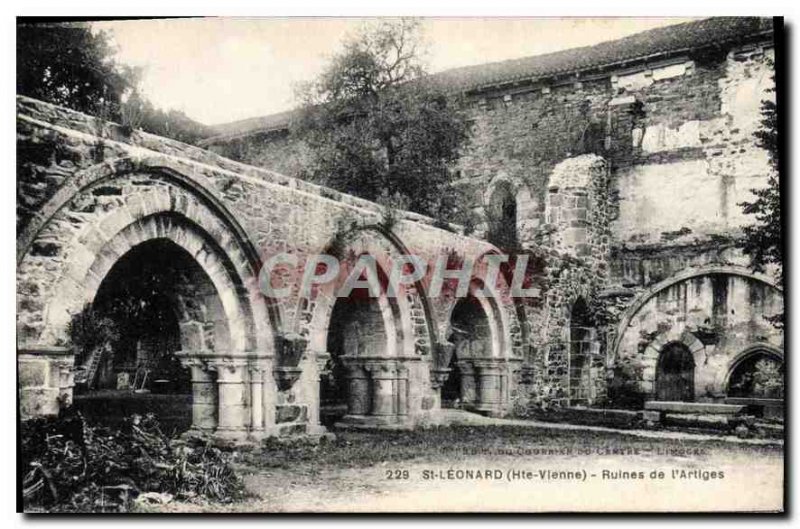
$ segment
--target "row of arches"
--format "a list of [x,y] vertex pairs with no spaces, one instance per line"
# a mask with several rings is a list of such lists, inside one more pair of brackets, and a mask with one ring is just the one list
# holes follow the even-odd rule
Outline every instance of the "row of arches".
[[563,333],[569,352],[563,381],[571,405],[592,405],[595,401],[607,380],[614,391],[606,395],[614,406],[617,398],[625,407],[645,399],[720,402],[730,399],[783,399],[783,332],[771,324],[768,319],[782,310],[782,294],[768,279],[732,265],[707,267],[686,270],[648,289],[630,303],[616,328],[618,332],[602,338],[594,326],[585,298],[578,296],[567,310],[569,326]]
[[[337,298],[323,289],[298,303],[294,322],[286,321],[287,308],[263,297],[258,288],[259,258],[245,229],[228,212],[209,181],[169,160],[120,161],[77,174],[64,193],[58,193],[18,241],[18,287],[25,297],[19,320],[21,343],[64,343],[69,337],[71,320],[88,305],[116,330],[109,352],[88,350],[81,362],[87,390],[158,389],[191,396],[193,428],[234,436],[268,431],[277,422],[275,407],[296,399],[306,399],[310,424],[319,419],[320,401],[344,409],[343,415],[385,424],[413,423],[412,415],[430,404],[422,401],[438,396],[431,372],[440,343],[452,338],[455,351],[445,369],[449,369],[448,387],[463,387],[456,399],[490,412],[499,410],[507,396],[479,388],[501,388],[502,382],[483,382],[481,376],[503,378],[506,374],[476,366],[468,376],[466,365],[478,359],[502,363],[511,352],[509,332],[516,311],[471,296],[452,303],[452,317],[444,327],[433,323],[432,310],[420,285],[412,285],[397,298],[371,297],[356,288],[348,298]],[[351,244],[350,251],[362,253],[370,249],[363,241],[379,239],[396,253],[405,249],[390,237],[376,238],[372,227]],[[50,241],[55,249],[45,254],[36,253],[41,241]],[[281,372],[276,386],[272,381],[273,369]],[[43,274],[43,263],[58,272]]]
[[[783,356],[777,349],[763,345],[756,345],[736,355],[728,368],[722,385],[727,397],[745,399],[784,399],[784,367]],[[690,348],[680,342],[670,342],[661,350],[656,367],[654,396],[656,400],[692,402],[696,400],[695,377],[695,361]]]

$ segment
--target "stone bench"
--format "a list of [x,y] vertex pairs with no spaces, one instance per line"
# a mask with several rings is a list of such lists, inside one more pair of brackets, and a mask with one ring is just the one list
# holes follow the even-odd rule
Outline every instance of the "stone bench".
[[745,412],[746,405],[736,404],[704,403],[673,401],[649,401],[645,403],[645,410],[663,412],[669,412],[683,414],[699,414],[722,415],[735,415]]
[[734,431],[742,435],[746,435],[755,417],[746,414],[747,406],[739,404],[705,403],[670,401],[647,401],[643,413],[643,419],[652,424],[662,424],[666,422],[674,422],[681,426],[709,427],[713,425]]
[[758,398],[740,397],[730,397],[725,399],[726,404],[745,406],[748,411],[765,419],[776,420],[783,420],[784,412],[784,403],[783,399]]

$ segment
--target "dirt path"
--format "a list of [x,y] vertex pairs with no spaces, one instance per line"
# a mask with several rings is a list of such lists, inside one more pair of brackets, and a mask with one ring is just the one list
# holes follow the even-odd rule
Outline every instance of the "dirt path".
[[[694,441],[644,444],[634,437],[603,432],[595,434],[597,442],[586,446],[561,445],[556,433],[537,430],[536,442],[468,448],[451,451],[421,451],[419,456],[409,461],[385,462],[358,468],[304,461],[288,468],[258,470],[251,467],[246,479],[247,488],[255,497],[245,502],[228,506],[176,503],[163,507],[167,511],[298,512],[432,512],[499,511],[508,512],[681,510],[740,510],[773,511],[782,509],[783,457],[780,447],[710,444]],[[550,436],[554,441],[548,445],[540,444]],[[541,471],[553,473],[542,476]]]

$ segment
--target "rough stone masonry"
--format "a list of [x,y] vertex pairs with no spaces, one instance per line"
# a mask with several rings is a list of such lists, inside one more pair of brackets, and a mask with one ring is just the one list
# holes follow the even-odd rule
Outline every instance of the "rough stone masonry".
[[[191,371],[192,430],[238,440],[321,431],[320,382],[335,365],[346,407],[339,424],[362,427],[409,428],[441,420],[440,408],[452,405],[495,416],[512,412],[514,407],[541,404],[637,407],[647,400],[721,402],[733,398],[775,398],[753,384],[754,373],[767,367],[783,371],[783,334],[765,319],[782,310],[782,293],[769,274],[754,274],[735,245],[746,219],[738,204],[766,182],[769,168],[766,154],[754,144],[761,100],[771,97],[773,44],[771,21],[745,18],[707,20],[663,28],[593,47],[438,74],[437,81],[466,95],[473,135],[454,170],[481,221],[468,237],[459,227],[437,228],[431,220],[408,212],[391,221],[380,206],[293,178],[303,164],[304,146],[290,135],[291,114],[225,127],[199,149],[18,96],[17,255],[19,389],[22,417],[52,414],[72,399],[76,352],[69,341],[69,322],[87,305],[123,289],[125,271],[160,256],[173,267],[163,301],[174,315],[179,361]],[[432,262],[444,252],[459,262],[498,252],[491,226],[512,223],[518,253],[529,255],[538,297],[514,300],[503,277],[493,298],[428,297],[424,281],[407,286],[397,298],[384,297],[343,308],[328,288],[271,301],[259,293],[258,274],[265,260],[276,254],[373,255],[386,275],[391,257],[414,253]]]

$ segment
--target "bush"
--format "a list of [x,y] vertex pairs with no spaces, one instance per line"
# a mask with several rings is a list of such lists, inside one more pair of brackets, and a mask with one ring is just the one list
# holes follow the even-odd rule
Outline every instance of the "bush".
[[232,468],[233,455],[207,443],[188,444],[171,439],[162,433],[157,420],[153,415],[141,416],[135,415],[125,420],[120,428],[114,430],[98,426],[90,426],[79,413],[69,412],[58,418],[30,420],[22,424],[21,435],[24,507],[26,511],[46,509],[57,512],[112,512],[129,510],[134,500],[142,493],[161,493],[163,498],[203,498],[220,502],[229,502],[243,498],[243,484]]

